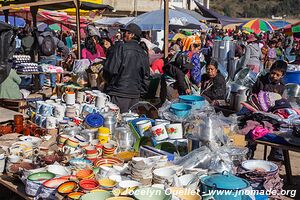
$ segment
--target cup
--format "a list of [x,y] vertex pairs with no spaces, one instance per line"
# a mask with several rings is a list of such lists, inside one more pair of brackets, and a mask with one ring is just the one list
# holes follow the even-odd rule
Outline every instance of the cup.
[[152,134],[152,135],[155,139],[159,141],[162,140],[167,139],[168,137],[168,135],[164,124],[161,124],[157,125],[151,128]]
[[152,125],[150,120],[142,120],[136,123],[136,124],[138,128],[140,135],[141,136],[149,136],[151,132]]
[[87,98],[86,93],[83,91],[77,91],[76,100],[76,102],[80,104],[86,102]]
[[110,138],[110,129],[106,127],[100,127],[98,130],[98,138],[100,142],[100,144],[104,144],[108,142]]
[[95,109],[95,106],[90,104],[83,104],[82,108],[82,112],[83,114],[86,113],[93,113]]
[[107,95],[103,93],[99,93],[95,95],[97,96],[96,97],[95,106],[98,108],[103,108],[107,105],[105,104],[110,101],[110,97]]
[[84,151],[86,155],[87,158],[89,159],[93,159],[97,158],[97,157],[102,155],[102,149],[97,149],[97,148],[93,146],[89,146],[85,148]]
[[52,107],[54,107],[54,111],[53,113],[55,117],[59,119],[63,119],[65,115],[66,107],[60,104],[56,104]]
[[78,147],[80,142],[75,138],[74,137],[70,137],[66,140],[65,145],[66,146],[68,146],[73,148],[77,148]]
[[65,92],[62,96],[62,101],[66,103],[68,105],[73,105],[75,104],[76,96],[74,92]]
[[79,110],[73,105],[71,106],[67,106],[66,111],[66,117],[71,118],[73,118],[79,115]]
[[95,96],[94,96],[92,91],[85,91],[86,98],[86,102],[89,104],[93,104],[95,99]]
[[53,105],[44,103],[41,105],[40,112],[40,114],[44,116],[52,116],[53,114]]
[[37,114],[41,114],[41,108],[44,103],[43,101],[37,101],[36,104],[36,112]]
[[166,127],[167,132],[169,139],[181,139],[183,136],[183,128],[181,123],[176,123],[172,124],[169,124],[165,125]]
[[57,118],[50,116],[49,115],[46,119],[46,129],[55,129],[56,127]]
[[17,125],[23,125],[23,119],[24,121],[23,116],[24,115],[14,115],[14,124]]
[[64,154],[71,154],[75,153],[76,149],[76,148],[69,146],[63,146],[62,150]]
[[64,134],[63,134],[59,136],[58,143],[62,145],[66,142],[65,141],[71,136]]

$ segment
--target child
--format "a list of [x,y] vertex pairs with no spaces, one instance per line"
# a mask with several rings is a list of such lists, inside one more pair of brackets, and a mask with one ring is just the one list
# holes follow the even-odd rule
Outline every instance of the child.
[[283,94],[285,87],[285,86],[282,79],[285,74],[287,70],[287,64],[285,61],[279,60],[275,62],[271,65],[270,72],[265,75],[258,78],[258,79],[252,88],[252,92],[253,94],[257,94],[262,90],[264,91],[277,93],[281,95],[283,95]]
[[[270,69],[270,72],[265,75],[258,78],[258,79],[252,88],[252,93],[254,94],[258,94],[262,89],[262,91],[278,93],[282,96],[285,89],[285,86],[282,80],[287,70],[287,64],[286,62],[281,60],[277,60],[277,61],[273,63]],[[271,151],[268,157],[268,160],[277,161],[283,161],[283,154],[281,149],[273,148],[271,148]],[[248,156],[252,159],[254,155],[254,151],[256,150],[256,145],[249,141],[248,145],[249,151]]]
[[265,67],[265,68],[269,69],[276,60],[277,56],[276,54],[276,50],[275,45],[276,47],[276,43],[275,41],[271,41],[270,43],[270,47],[268,51],[268,55],[267,60]]

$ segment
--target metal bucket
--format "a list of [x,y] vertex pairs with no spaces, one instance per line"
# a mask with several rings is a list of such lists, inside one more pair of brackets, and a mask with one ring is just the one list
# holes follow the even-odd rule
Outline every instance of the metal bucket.
[[236,74],[234,78],[234,82],[239,85],[246,86],[244,87],[252,88],[252,87],[256,81],[258,76],[258,74],[254,72],[250,69],[249,68],[246,68],[242,69]]
[[235,45],[234,41],[218,41],[216,40],[214,41],[213,42],[214,47],[213,45],[212,57],[219,61],[220,60],[227,60],[233,58],[234,58],[235,52]]

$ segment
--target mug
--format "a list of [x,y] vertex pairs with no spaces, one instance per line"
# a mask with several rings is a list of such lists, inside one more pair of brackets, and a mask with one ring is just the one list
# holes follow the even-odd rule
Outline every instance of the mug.
[[63,119],[65,115],[66,110],[65,106],[64,106],[60,104],[54,104],[54,111],[53,113],[55,117],[59,119]]
[[75,106],[67,106],[66,111],[66,117],[71,118],[73,118],[79,115],[79,110],[77,110]]
[[36,114],[41,114],[41,108],[44,103],[43,101],[37,101],[36,104]]
[[69,146],[63,146],[62,151],[64,154],[72,154],[76,152],[76,148]]
[[95,106],[90,104],[83,104],[82,113],[93,113],[95,110]]
[[65,92],[62,96],[62,101],[64,102],[68,105],[74,105],[75,103],[76,97],[74,96],[76,96],[74,92]]
[[49,115],[46,119],[46,129],[55,129],[56,127],[57,118],[50,116]]
[[99,108],[103,108],[107,105],[105,104],[110,101],[110,97],[107,95],[103,93],[98,93],[96,97],[96,99],[95,106]]
[[155,125],[163,124],[166,125],[172,123],[170,121],[162,119],[155,119]]
[[141,136],[149,136],[149,135],[151,132],[152,125],[150,120],[142,120],[136,123],[136,124],[138,128],[140,135]]
[[97,149],[97,148],[93,146],[89,146],[85,148],[84,151],[86,155],[86,156],[88,159],[92,159],[97,158],[97,157],[102,155],[102,149]]
[[168,138],[168,135],[164,124],[161,124],[157,125],[151,128],[152,134],[153,137],[158,141],[163,140]]
[[74,137],[70,137],[66,140],[65,145],[66,146],[68,146],[73,148],[77,148],[78,147],[80,142],[75,138]]
[[166,128],[168,135],[169,139],[181,139],[183,136],[183,128],[181,123],[175,123],[173,124],[169,124],[165,125],[166,127]]
[[92,91],[85,91],[86,98],[86,102],[90,104],[94,103],[94,100],[95,96],[94,96]]
[[77,91],[76,102],[80,104],[86,102],[87,98],[86,93],[82,91]]
[[53,115],[53,105],[44,103],[42,104],[41,105],[40,110],[40,114],[44,116],[49,116]]
[[66,140],[69,140],[67,139],[71,136],[64,134],[60,135],[59,136],[58,143],[62,145],[64,144]]

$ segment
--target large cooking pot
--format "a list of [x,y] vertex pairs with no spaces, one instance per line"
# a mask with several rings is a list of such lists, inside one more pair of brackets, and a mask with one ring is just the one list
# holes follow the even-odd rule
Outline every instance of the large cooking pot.
[[295,83],[288,83],[290,84],[286,84],[286,88],[287,96],[290,97],[300,97],[300,85]]
[[242,69],[236,74],[234,78],[234,82],[239,85],[246,86],[244,87],[252,88],[252,87],[256,81],[258,76],[258,74],[254,72],[249,68],[245,68],[243,69]]
[[248,98],[250,95],[250,89],[247,88],[243,86],[239,86],[239,85],[234,84],[232,85],[231,86],[230,101],[230,105],[233,110],[238,111],[242,108],[241,102],[246,102]]
[[[202,182],[201,189],[202,193],[209,194],[211,194],[214,199],[221,200],[245,200],[249,199],[249,197],[240,191],[249,188],[250,184],[247,180],[237,177],[229,173],[224,171],[222,174],[215,174],[207,176],[201,178],[201,184]],[[213,191],[217,191],[216,192],[212,194]],[[223,193],[221,192],[224,191]]]
[[224,40],[218,41],[220,40],[214,40],[213,43],[212,57],[218,60],[224,60],[234,58],[235,52],[235,45],[234,41],[228,41]]

